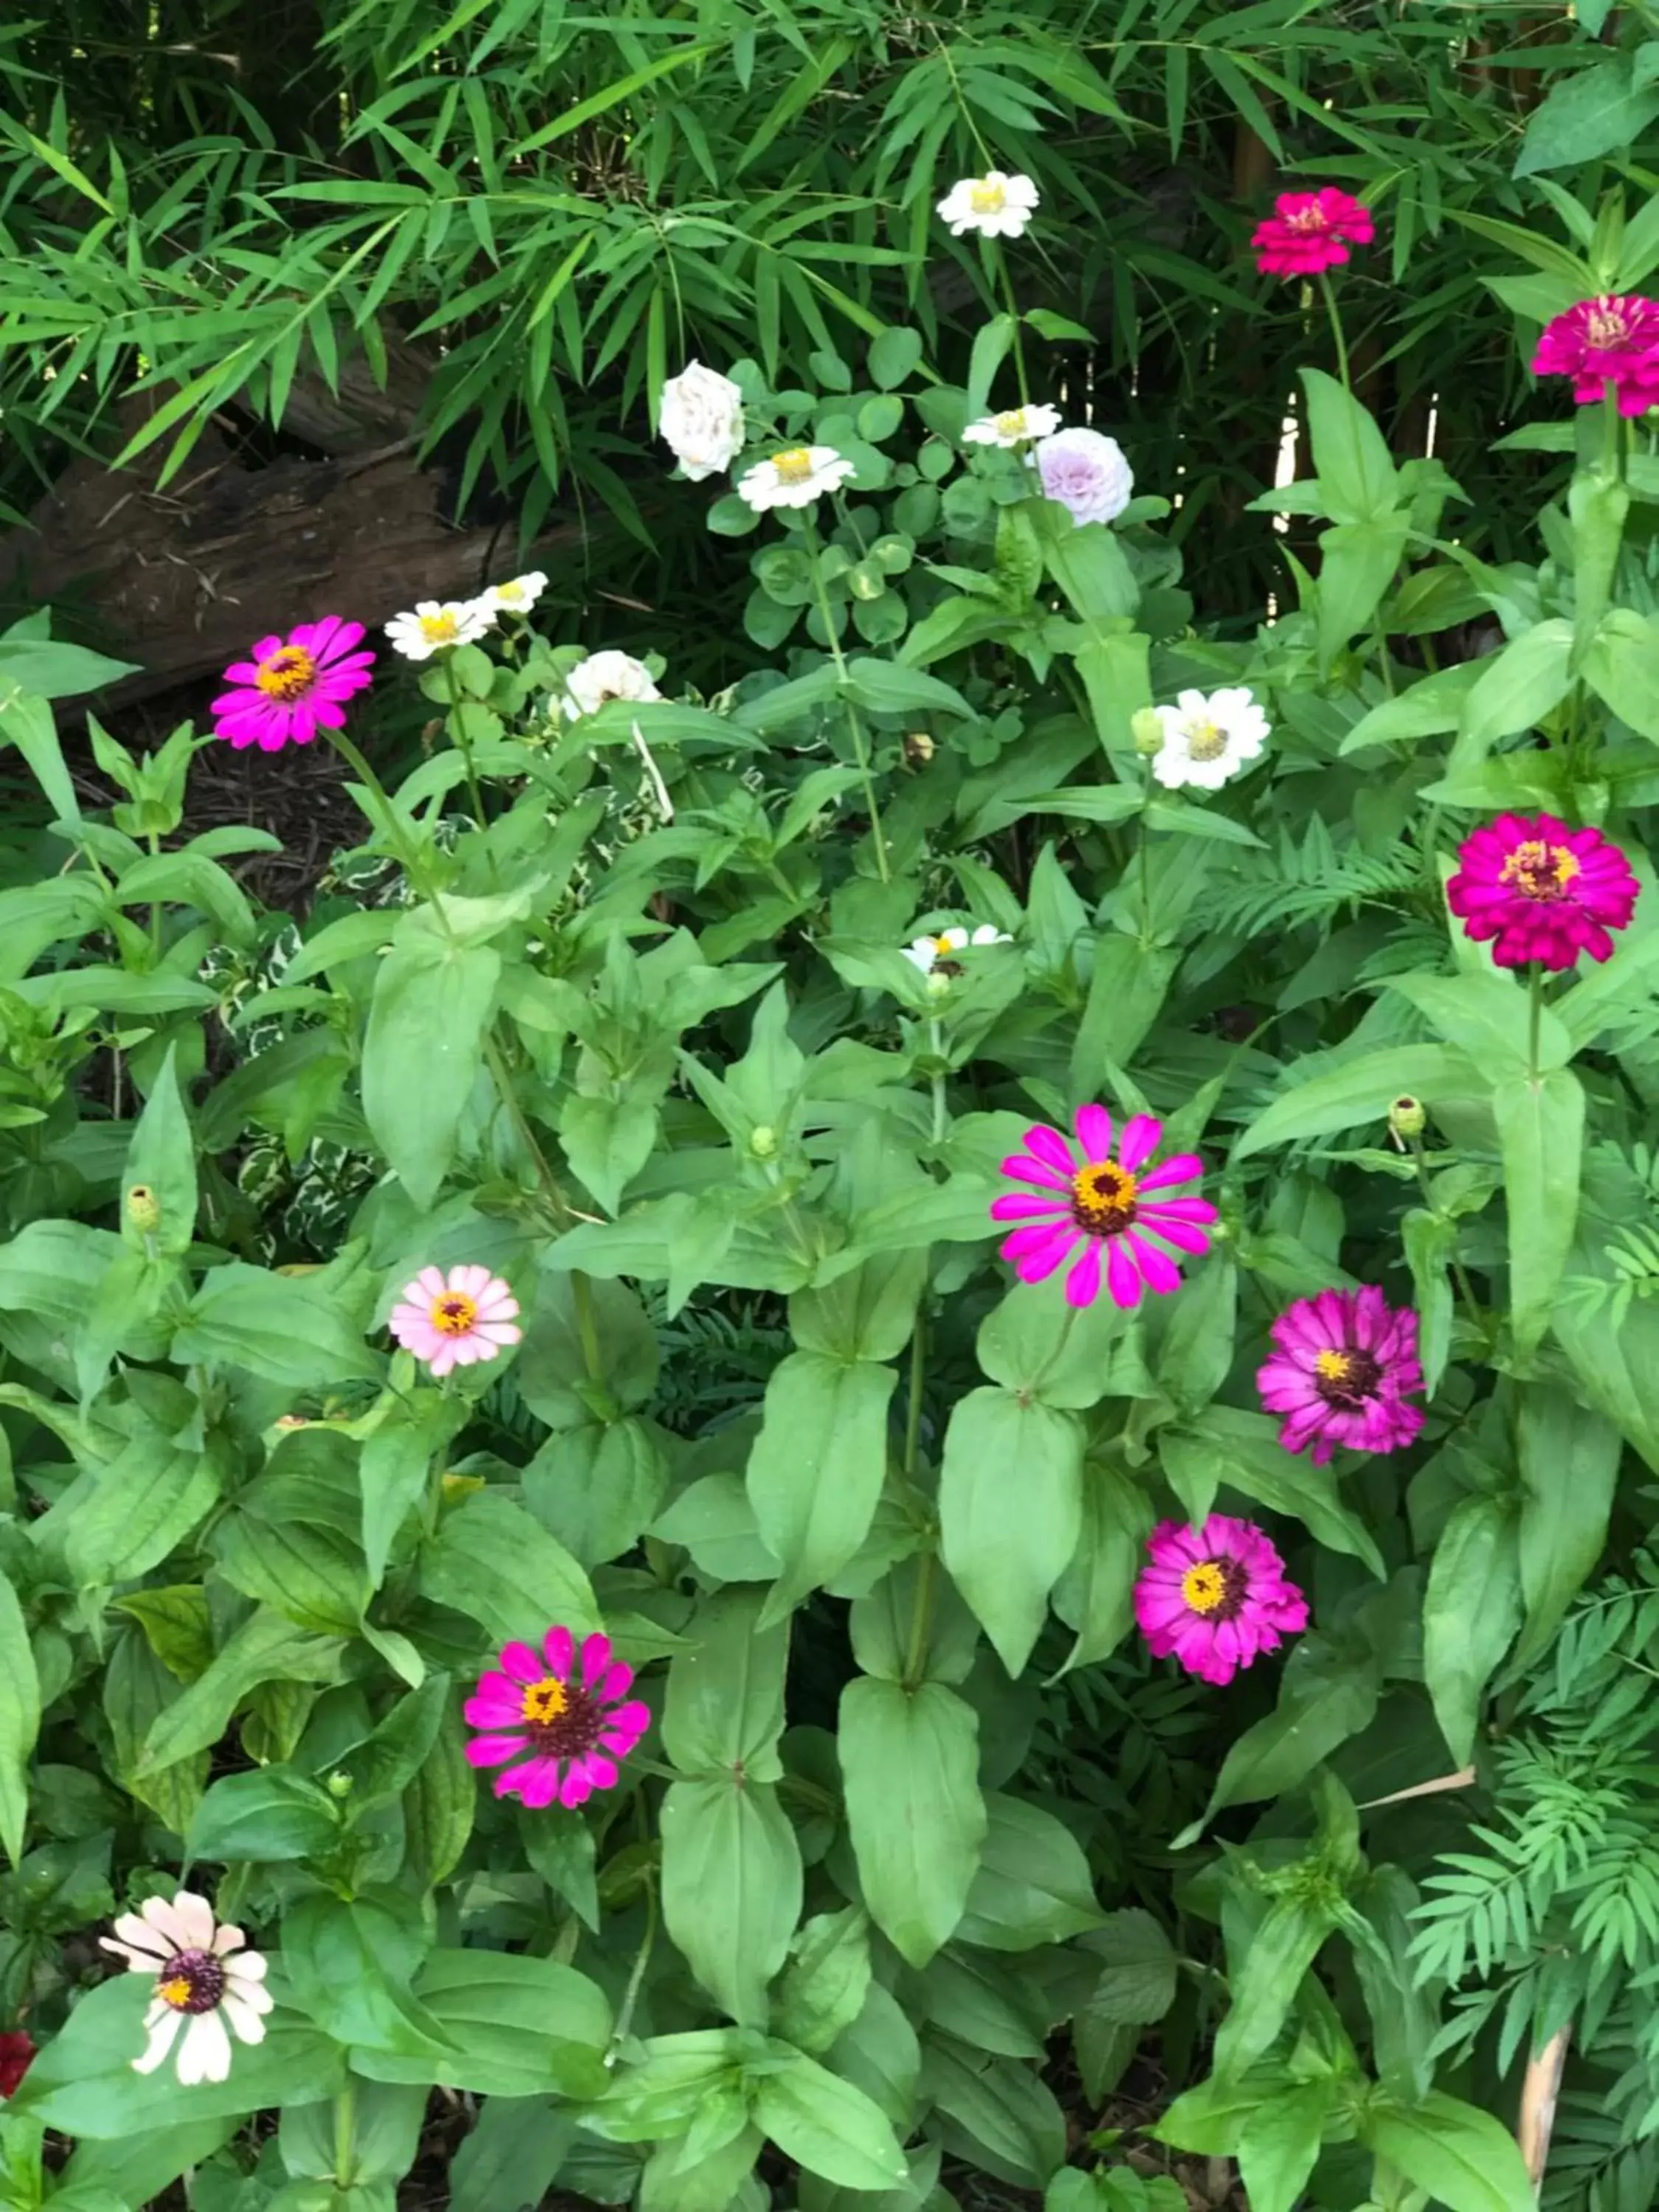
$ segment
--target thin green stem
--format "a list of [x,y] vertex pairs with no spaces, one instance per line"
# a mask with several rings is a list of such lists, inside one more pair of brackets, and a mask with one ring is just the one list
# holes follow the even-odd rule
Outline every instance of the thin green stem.
[[[1449,1265],[1471,1324],[1484,1340],[1487,1334],[1486,1322],[1464,1264],[1455,1251],[1449,1255]],[[1413,1135],[1407,1139],[1419,1188],[1427,1211],[1437,1218],[1439,1213],[1428,1172],[1425,1147],[1420,1135]]]
[[487,1032],[483,1039],[483,1056],[520,1140],[529,1158],[550,1209],[562,1228],[572,1225],[574,1217],[520,1102],[506,1058],[496,1038]]
[[[932,1121],[931,1140],[936,1146],[942,1142],[946,1133],[948,1116],[945,1079],[944,1073],[936,1069],[931,1076],[933,1117]],[[934,1058],[942,1060],[945,1056],[942,1025],[937,1018],[928,1020],[929,1050]]]
[[395,854],[417,891],[429,903],[443,934],[453,943],[453,932],[426,872],[422,856],[406,833],[390,798],[375,773],[355,742],[339,730],[325,731],[329,741],[356,773],[375,803],[384,830]]
[[1328,271],[1320,270],[1319,282],[1329,319],[1340,381],[1346,390],[1352,391],[1348,356],[1335,294]]
[[1623,475],[1623,446],[1621,418],[1619,410],[1617,386],[1611,378],[1605,382],[1602,403],[1602,442],[1601,474],[1608,480],[1616,480]]
[[1535,1087],[1539,1081],[1540,1039],[1543,997],[1543,967],[1540,962],[1535,960],[1531,963],[1528,989],[1528,1054],[1529,1082]]
[[[152,902],[149,909],[149,933],[153,960],[159,963],[161,949],[161,910],[159,902]],[[151,859],[160,857],[160,836],[153,830],[148,833],[148,843]]]
[[902,1465],[903,1474],[907,1482],[913,1481],[919,1459],[921,1426],[927,1353],[927,1321],[925,1305],[918,1305],[911,1341]]
[[836,668],[848,725],[870,819],[878,877],[884,884],[891,880],[869,750],[859,716],[847,691],[848,666],[840,642],[822,570],[821,544],[810,509],[803,511],[803,527],[816,595],[828,645]]
[[454,665],[453,650],[445,652],[442,658],[446,682],[452,706],[447,722],[461,754],[475,819],[481,831],[489,826],[489,819],[477,776],[471,741],[465,732],[462,713],[463,702]]
[[914,1691],[921,1683],[925,1665],[935,1598],[936,1555],[931,1548],[920,1556],[909,1640],[902,1685],[906,1691]]
[[1142,948],[1150,948],[1153,941],[1152,902],[1150,863],[1151,831],[1146,814],[1154,798],[1155,781],[1152,761],[1146,763],[1145,781],[1146,787],[1145,804],[1137,819],[1139,878],[1143,919]]
[[355,2148],[356,2077],[348,2068],[342,2089],[336,2097],[334,2109],[334,2148],[336,2187],[343,2191],[351,2186],[355,2173]]
[[1030,405],[1030,397],[1023,345],[1023,319],[1018,306],[1012,283],[1012,270],[999,240],[987,240],[987,251],[994,260],[1012,327],[1012,343],[1022,408]]
[[657,1904],[655,1883],[647,1875],[645,1897],[646,1925],[642,1941],[630,1972],[618,2010],[606,2063],[612,2066],[629,2033],[655,1938],[657,1922]]

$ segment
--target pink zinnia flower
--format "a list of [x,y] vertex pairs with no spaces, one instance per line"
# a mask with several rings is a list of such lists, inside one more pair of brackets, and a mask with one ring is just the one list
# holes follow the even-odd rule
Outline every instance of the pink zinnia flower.
[[1530,819],[1507,813],[1474,831],[1459,848],[1459,869],[1446,883],[1447,904],[1464,922],[1467,935],[1478,943],[1494,939],[1492,957],[1498,966],[1514,968],[1536,960],[1551,969],[1568,969],[1585,951],[1598,963],[1610,958],[1613,948],[1608,931],[1626,927],[1631,920],[1640,885],[1620,848],[1592,827],[1571,831],[1559,818],[1545,813]]
[[252,659],[233,664],[225,672],[225,681],[237,687],[212,702],[216,732],[240,749],[256,744],[267,752],[313,740],[319,727],[343,728],[345,720],[343,702],[369,684],[374,652],[353,650],[365,635],[364,625],[331,615],[296,627],[286,641],[274,633],[255,643]]
[[495,1359],[501,1347],[519,1342],[523,1333],[515,1322],[520,1310],[507,1285],[479,1264],[453,1267],[447,1277],[436,1266],[429,1266],[403,1289],[404,1302],[392,1308],[388,1326],[399,1344],[428,1365],[434,1376],[442,1377],[456,1366]]
[[1202,1176],[1203,1164],[1197,1154],[1176,1154],[1152,1169],[1146,1168],[1162,1136],[1162,1123],[1148,1115],[1135,1115],[1125,1124],[1115,1158],[1113,1119],[1099,1104],[1079,1108],[1075,1122],[1080,1159],[1060,1132],[1038,1125],[1025,1131],[1026,1152],[1004,1159],[1001,1171],[1015,1182],[1039,1185],[1042,1195],[1023,1193],[999,1197],[990,1208],[994,1219],[1023,1223],[1006,1237],[1000,1249],[1028,1283],[1042,1281],[1066,1261],[1080,1243],[1085,1248],[1067,1276],[1065,1293],[1071,1305],[1086,1307],[1101,1293],[1103,1255],[1106,1287],[1119,1307],[1138,1305],[1145,1288],[1164,1294],[1179,1287],[1179,1268],[1158,1244],[1200,1255],[1209,1249],[1203,1226],[1216,1220],[1216,1208],[1199,1197],[1166,1198],[1155,1194]]
[[1251,239],[1259,273],[1283,277],[1311,276],[1349,261],[1349,245],[1370,245],[1376,230],[1371,211],[1362,203],[1338,187],[1324,187],[1314,191],[1285,193],[1276,198],[1273,215],[1260,222]]
[[1608,383],[1614,385],[1620,413],[1633,417],[1659,404],[1659,303],[1643,296],[1604,295],[1577,303],[1553,319],[1542,331],[1531,366],[1534,375],[1570,375],[1573,380],[1573,397],[1579,404],[1600,403]]
[[1365,1452],[1387,1453],[1411,1443],[1424,1425],[1423,1411],[1406,1402],[1407,1394],[1422,1390],[1425,1382],[1418,1355],[1418,1316],[1412,1309],[1390,1309],[1379,1289],[1367,1286],[1356,1292],[1329,1289],[1295,1303],[1272,1324],[1271,1335],[1279,1350],[1258,1370],[1257,1386],[1267,1410],[1285,1415],[1279,1440],[1286,1450],[1298,1453],[1312,1443],[1311,1459],[1322,1466],[1339,1443]]
[[589,1635],[580,1647],[580,1681],[574,1677],[574,1640],[569,1629],[555,1626],[544,1638],[541,1657],[526,1643],[508,1643],[501,1652],[501,1671],[486,1671],[464,1711],[468,1723],[483,1731],[467,1746],[467,1757],[475,1768],[505,1767],[493,1785],[497,1797],[517,1794],[527,1808],[540,1809],[556,1801],[569,1808],[579,1805],[595,1790],[613,1788],[619,1779],[617,1761],[630,1753],[650,1722],[649,1708],[637,1699],[623,1703],[634,1682],[633,1669],[611,1657],[611,1641],[603,1634]]
[[1309,1615],[1303,1593],[1286,1579],[1283,1562],[1269,1538],[1251,1522],[1213,1514],[1199,1528],[1165,1521],[1147,1539],[1150,1561],[1135,1584],[1134,1604],[1138,1623],[1155,1657],[1175,1656],[1183,1668],[1214,1685],[1224,1685],[1262,1652],[1276,1650],[1283,1636],[1304,1630]]

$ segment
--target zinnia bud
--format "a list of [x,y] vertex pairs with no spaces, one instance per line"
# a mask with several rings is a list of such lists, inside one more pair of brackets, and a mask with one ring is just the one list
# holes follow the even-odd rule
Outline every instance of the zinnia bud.
[[1426,1125],[1426,1112],[1421,1102],[1413,1095],[1404,1094],[1393,1100],[1389,1111],[1389,1122],[1390,1132],[1397,1140],[1407,1140],[1421,1135]]
[[759,1125],[752,1131],[749,1142],[749,1148],[752,1157],[759,1160],[767,1160],[775,1157],[780,1148],[776,1129],[770,1125]]
[[125,1199],[126,1217],[135,1228],[146,1236],[154,1235],[160,1228],[161,1222],[161,1209],[154,1190],[146,1184],[135,1184],[127,1190]]
[[1156,708],[1145,707],[1135,711],[1132,717],[1131,726],[1137,753],[1144,757],[1151,758],[1161,752],[1164,741],[1162,720]]
[[936,745],[933,738],[927,732],[911,732],[905,734],[902,740],[902,750],[906,764],[914,769],[927,767],[935,756]]

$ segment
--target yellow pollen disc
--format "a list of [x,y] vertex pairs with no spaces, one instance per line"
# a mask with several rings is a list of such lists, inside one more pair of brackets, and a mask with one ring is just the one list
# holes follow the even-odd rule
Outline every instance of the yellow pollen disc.
[[1314,1364],[1316,1371],[1322,1379],[1340,1382],[1348,1381],[1352,1370],[1353,1363],[1351,1354],[1334,1349],[1322,1350],[1316,1356]]
[[1024,408],[1000,412],[994,418],[995,428],[1000,435],[1013,438],[1022,437],[1026,434],[1025,416]]
[[1200,719],[1187,724],[1184,734],[1189,757],[1195,762],[1206,763],[1220,758],[1225,751],[1227,742],[1226,735],[1212,720]]
[[521,1713],[525,1721],[536,1724],[548,1724],[566,1711],[568,1701],[565,1686],[556,1679],[550,1676],[526,1687],[521,1696]]
[[779,480],[787,484],[796,485],[806,483],[811,477],[813,465],[810,452],[805,448],[793,448],[781,452],[773,457],[773,465]]
[[445,611],[434,616],[421,616],[417,617],[422,635],[426,641],[435,644],[453,641],[459,635],[459,622],[453,612]]
[[1601,302],[1586,316],[1585,332],[1591,346],[1599,349],[1611,348],[1626,342],[1630,335],[1628,324],[1623,313],[1610,302]]
[[189,1979],[182,1976],[176,1976],[157,1982],[156,1996],[173,2008],[182,2010],[187,2007],[192,1994],[192,1986]]
[[1226,1595],[1226,1582],[1219,1563],[1211,1560],[1190,1567],[1183,1575],[1181,1586],[1182,1598],[1190,1609],[1201,1614],[1209,1614],[1220,1606]]
[[1136,1178],[1114,1161],[1091,1163],[1077,1172],[1072,1181],[1076,1199],[1085,1206],[1109,1210],[1127,1210],[1135,1200],[1138,1188]]
[[1581,872],[1581,862],[1571,848],[1530,839],[1517,845],[1504,861],[1499,880],[1520,890],[1524,896],[1546,899],[1558,896]]
[[970,204],[974,212],[980,214],[994,214],[1000,212],[1006,205],[1007,197],[1003,184],[988,179],[976,182],[970,190]]
[[497,599],[509,605],[516,605],[521,601],[525,595],[522,585],[516,580],[496,586],[495,596]]
[[478,1310],[476,1301],[464,1293],[452,1291],[445,1292],[433,1301],[429,1308],[428,1317],[433,1326],[442,1334],[452,1337],[465,1336],[473,1327],[477,1318]]
[[1328,228],[1326,215],[1322,206],[1316,202],[1307,207],[1285,218],[1287,227],[1297,233],[1322,232]]
[[304,696],[316,679],[316,664],[308,653],[296,647],[284,647],[259,663],[256,681],[257,688],[266,696],[289,704]]

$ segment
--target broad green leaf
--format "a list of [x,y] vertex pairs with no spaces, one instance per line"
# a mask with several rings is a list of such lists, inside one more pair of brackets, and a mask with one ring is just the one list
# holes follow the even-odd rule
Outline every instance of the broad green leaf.
[[1521,1384],[1516,1437],[1522,1495],[1518,1535],[1520,1586],[1526,1621],[1516,1654],[1517,1663],[1526,1664],[1547,1648],[1573,1600],[1595,1568],[1605,1544],[1623,1449],[1623,1439],[1610,1420],[1587,1410],[1559,1385],[1531,1381]]
[[971,717],[974,711],[960,694],[938,678],[895,661],[855,657],[848,664],[847,694],[860,706],[872,712],[896,714],[921,712],[940,712],[961,718]]
[[750,1779],[775,1783],[781,1771],[775,1750],[784,1723],[784,1674],[788,1646],[787,1621],[760,1626],[764,1594],[752,1589],[732,1589],[705,1596],[684,1631],[694,1647],[676,1655],[669,1668],[661,1723],[664,1750],[683,1775],[720,1774],[739,1769]]
[[945,2117],[945,2147],[1016,2186],[1042,2188],[1064,2161],[1067,2136],[1066,2119],[1053,2093],[1028,2065],[1005,2058],[988,2057],[939,2039],[927,2052],[927,2080],[939,2113]]
[[222,1777],[210,1786],[197,1808],[186,1836],[186,1854],[192,1859],[264,1863],[304,1858],[328,1849],[339,1834],[339,1808],[325,1790],[289,1767],[270,1766]]
[[1511,1321],[1517,1350],[1528,1352],[1538,1345],[1549,1328],[1577,1225],[1585,1106],[1583,1089],[1570,1070],[1558,1067],[1534,1083],[1524,1075],[1498,1082],[1491,1100],[1502,1152],[1508,1224]]
[[1082,1529],[1083,1429],[1076,1415],[1024,1400],[1005,1388],[974,1389],[956,1403],[946,1433],[939,1487],[942,1555],[953,1579],[984,1626],[1010,1674],[1021,1672],[1047,1617],[1048,1593],[1071,1561]]
[[[1480,1067],[1492,1074],[1524,1071],[1528,1065],[1529,1018],[1527,990],[1510,977],[1489,972],[1474,972],[1454,977],[1414,974],[1389,978],[1389,986],[1416,1006],[1449,1043],[1462,1047]],[[1563,1024],[1548,1007],[1540,1010],[1538,1029],[1538,1066],[1546,1072],[1564,1066],[1571,1056],[1571,1042]]]
[[1162,1433],[1160,1450],[1165,1474],[1194,1522],[1209,1513],[1218,1490],[1227,1486],[1273,1511],[1298,1517],[1322,1545],[1362,1559],[1380,1579],[1387,1571],[1376,1542],[1360,1518],[1342,1503],[1334,1471],[1285,1450],[1278,1440],[1278,1424],[1273,1418],[1224,1407],[1211,1407],[1192,1429],[1168,1429]]
[[[1636,86],[1632,56],[1620,52],[1599,59],[1585,69],[1556,77],[1540,104],[1531,112],[1512,174],[1517,179],[1628,150],[1659,113],[1659,88]],[[1466,2212],[1466,2208],[1454,2204],[1451,2212]]]
[[1497,739],[1532,730],[1565,698],[1571,680],[1572,625],[1562,618],[1553,618],[1536,623],[1486,661],[1467,696],[1453,759],[1454,767],[1480,760]]
[[816,1915],[805,1923],[791,1948],[790,1956],[777,1988],[773,2023],[778,2033],[798,2048],[815,2054],[825,2051],[861,2012],[872,1982],[868,1917],[859,1906],[850,1906],[836,1913]]
[[993,1790],[984,1799],[988,1826],[980,1860],[956,1934],[958,1941],[997,1951],[1025,1951],[1046,1942],[1058,1942],[1099,1925],[1102,1920],[1083,1850],[1071,1832],[1054,1815],[1028,1802]]
[[426,1887],[436,1887],[457,1865],[471,1836],[479,1794],[477,1776],[465,1755],[468,1737],[457,1711],[445,1711],[429,1751],[402,1796],[408,1868]]
[[9,1580],[0,1574],[0,1838],[14,1866],[21,1859],[28,1805],[28,1766],[40,1727],[41,1703],[36,1666],[19,1601]]
[[801,1910],[803,1883],[799,1845],[772,1784],[737,1773],[672,1783],[665,1795],[659,1820],[662,1850],[661,1899],[665,1926],[703,1988],[739,2025],[758,2026],[767,2018],[767,1986],[782,1966]]
[[[756,2123],[781,2151],[805,2170],[853,2191],[872,2191],[897,2186],[908,2175],[907,2162],[885,2116],[864,2092],[801,2053],[795,2053],[776,2070],[760,2074],[755,2084],[752,2109]],[[787,2046],[770,2046],[782,2058]]]
[[525,1500],[539,1521],[588,1569],[629,1552],[661,1507],[670,1476],[662,1430],[635,1415],[607,1423],[590,1422],[550,1437],[522,1471]]
[[437,2025],[451,2049],[435,2062],[379,2049],[353,2051],[354,2069],[377,2081],[423,2083],[436,2078],[447,2086],[490,2098],[537,2097],[549,2091],[586,2100],[602,2094],[607,2078],[603,2061],[611,2027],[611,2008],[599,1989],[586,1976],[551,1959],[476,1948],[432,1950],[415,1977],[412,1993],[423,2017]]
[[1053,1592],[1053,1607],[1060,1620],[1075,1631],[1077,1640],[1061,1672],[1098,1661],[1114,1650],[1133,1625],[1133,1588],[1145,1564],[1145,1540],[1154,1522],[1152,1505],[1145,1490],[1117,1468],[1095,1458],[1088,1458],[1083,1468],[1083,1526],[1077,1553]]
[[1383,699],[1363,715],[1345,737],[1340,750],[1344,756],[1377,744],[1409,742],[1422,737],[1451,732],[1459,727],[1468,693],[1483,670],[1480,661],[1463,662],[1426,676],[1403,691]]
[[1452,1513],[1433,1554],[1424,1599],[1423,1626],[1425,1679],[1436,1714],[1455,1765],[1467,1764],[1474,1751],[1482,1693],[1519,1624],[1521,1609],[1516,1518],[1509,1504],[1491,1496],[1467,1498]]
[[173,1334],[170,1354],[176,1364],[214,1364],[246,1369],[256,1376],[299,1391],[378,1375],[381,1363],[366,1348],[361,1328],[331,1294],[310,1278],[284,1275],[237,1261],[212,1268],[204,1278]]
[[1452,2212],[1531,2212],[1536,2198],[1515,2138],[1497,2118],[1440,2092],[1431,2092],[1413,2107],[1377,2100],[1365,2108],[1360,2122],[1362,2138],[1410,2183]]
[[1113,1387],[1109,1370],[1112,1350],[1127,1326],[1127,1316],[1105,1297],[1079,1311],[1070,1307],[1051,1282],[1035,1285],[1015,1282],[981,1324],[975,1343],[980,1365],[989,1379],[1022,1398],[1054,1408],[1084,1410],[1096,1404]]
[[842,1693],[837,1747],[844,1778],[847,1814],[866,1905],[878,1926],[911,1966],[922,1966],[951,1935],[962,1916],[987,1830],[987,1814],[978,1781],[978,1721],[971,1707],[940,1682],[926,1682],[912,1692],[897,1684],[863,1678],[850,1682]]
[[766,1618],[780,1618],[810,1591],[831,1581],[853,1556],[866,1535],[886,1474],[888,1409],[898,1378],[895,1368],[864,1359],[848,1364],[812,1350],[792,1353],[775,1368],[767,1387],[763,1425],[747,1462],[746,1484],[762,1540],[781,1563],[781,1575],[769,1602]]
[[[866,1262],[822,1286],[796,1293],[789,1301],[790,1330],[799,1350],[846,1363],[896,1358],[910,1340],[919,1300],[927,1279],[927,1253],[920,1250],[896,1254],[879,1262]],[[920,1182],[910,1188],[918,1196],[931,1196],[938,1187]],[[882,1208],[862,1218],[867,1223]]]
[[1264,2099],[1258,2111],[1247,2121],[1238,2148],[1240,2174],[1253,2212],[1291,2212],[1302,2197],[1322,2147],[1324,2127],[1338,2094],[1334,2079],[1319,2078]]
[[1403,554],[1410,528],[1409,511],[1398,511],[1331,527],[1321,533],[1317,608],[1318,649],[1322,665],[1328,668],[1350,639],[1370,625],[1392,582]]
[[1113,2022],[1138,2026],[1157,2022],[1167,2014],[1176,1995],[1178,1956],[1162,1925],[1143,1908],[1129,1907],[1115,1911],[1090,1938],[1087,1948],[1106,1961],[1089,2003],[1090,2010]]
[[1285,1667],[1275,1711],[1239,1735],[1227,1753],[1201,1822],[1185,1833],[1188,1841],[1225,1806],[1273,1798],[1294,1787],[1343,1743],[1367,1727],[1376,1713],[1380,1689],[1374,1667],[1358,1667],[1312,1639],[1303,1639]]
[[503,2212],[504,2206],[540,2205],[568,2153],[576,2129],[574,2113],[538,2095],[514,2098],[491,2096],[482,2105],[477,2121],[457,2149],[448,2173],[448,2212]]
[[379,964],[363,1044],[362,1092],[364,1115],[379,1146],[419,1210],[433,1206],[453,1157],[459,1121],[477,1078],[485,1033],[501,970],[501,955],[489,944],[451,945],[412,917],[400,924],[391,951]]
[[138,1773],[149,1776],[220,1742],[239,1704],[255,1689],[269,1682],[326,1682],[338,1679],[345,1645],[340,1638],[306,1633],[274,1612],[262,1607],[236,1630],[202,1675],[160,1715],[149,1730]]
[[574,1559],[524,1508],[506,1497],[486,1491],[471,1497],[444,1515],[420,1553],[419,1583],[423,1595],[478,1621],[494,1643],[538,1639],[552,1625],[569,1627],[579,1639],[602,1626],[590,1584]]
[[1614,714],[1645,738],[1659,741],[1659,623],[1629,608],[1615,607],[1605,615],[1583,657],[1583,673],[1587,683]]
[[378,1589],[384,1577],[392,1544],[410,1512],[423,1495],[431,1477],[434,1459],[453,1436],[461,1416],[456,1402],[447,1399],[417,1400],[392,1401],[385,1418],[364,1439],[358,1465],[362,1504],[362,1540],[370,1585]]
[[304,1630],[326,1636],[349,1637],[358,1631],[369,1592],[364,1564],[353,1542],[336,1530],[297,1519],[274,1520],[239,1508],[228,1514],[214,1526],[210,1540],[221,1575],[233,1586]]
[[[186,1253],[194,1237],[198,1198],[194,1141],[175,1066],[176,1048],[171,1045],[134,1132],[123,1172],[123,1235],[131,1247],[176,1257]],[[135,1201],[133,1193],[143,1193],[153,1201],[158,1217],[152,1230],[141,1226],[134,1213],[147,1213],[142,1199]]]
[[1289,1084],[1243,1134],[1233,1149],[1235,1160],[1275,1145],[1328,1134],[1364,1123],[1376,1123],[1380,1136],[1392,1100],[1405,1092],[1419,1097],[1431,1110],[1440,1103],[1480,1098],[1490,1088],[1480,1068],[1465,1054],[1442,1045],[1410,1045],[1358,1055],[1329,1070]]
[[76,1507],[64,1533],[64,1556],[76,1583],[88,1587],[136,1579],[157,1568],[211,1510],[221,1493],[214,1462],[200,1451],[174,1448],[147,1423],[100,1474],[93,1493]]
[[1326,513],[1338,525],[1362,525],[1391,515],[1398,501],[1398,478],[1387,443],[1369,410],[1337,380],[1317,369],[1304,368],[1300,373],[1306,397],[1309,433]]
[[1217,2034],[1214,2050],[1215,2070],[1223,2078],[1236,2079],[1267,2052],[1282,2031],[1301,1984],[1335,1922],[1330,1911],[1293,1894],[1276,1899],[1249,1939],[1243,1958],[1235,1961],[1230,1981],[1231,2005]]

